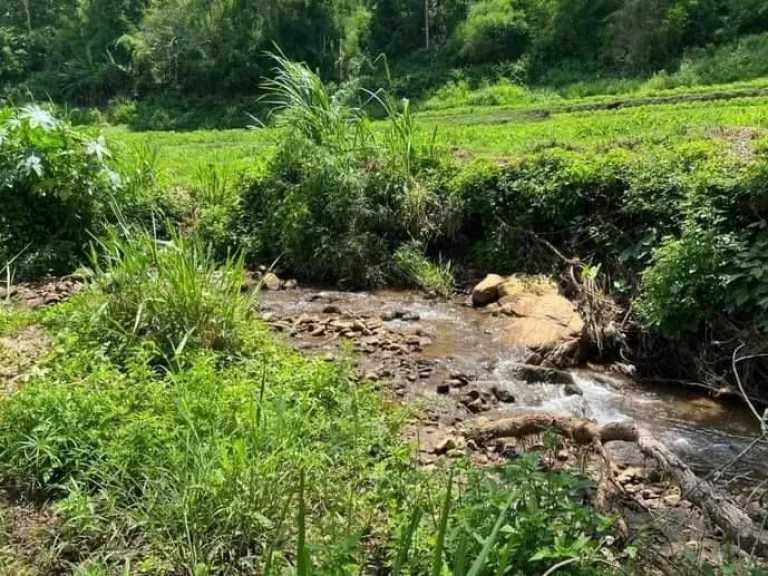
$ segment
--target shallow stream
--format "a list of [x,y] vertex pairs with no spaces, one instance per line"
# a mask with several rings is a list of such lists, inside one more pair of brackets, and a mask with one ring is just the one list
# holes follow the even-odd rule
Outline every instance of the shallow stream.
[[[698,473],[705,473],[729,463],[759,434],[759,426],[747,407],[731,403],[724,403],[674,387],[651,387],[586,371],[574,371],[574,377],[584,395],[567,395],[562,385],[517,381],[512,375],[512,367],[522,359],[519,352],[502,347],[495,340],[503,329],[505,319],[476,310],[457,301],[444,302],[428,300],[422,294],[406,291],[388,291],[372,293],[322,292],[303,289],[261,293],[261,310],[277,313],[284,318],[298,317],[303,314],[321,315],[330,302],[343,313],[355,317],[373,317],[395,312],[407,313],[407,320],[388,320],[385,325],[389,330],[407,332],[418,330],[428,335],[431,343],[423,348],[421,356],[432,361],[438,368],[427,378],[409,382],[409,391],[428,396],[436,395],[435,385],[451,371],[471,374],[481,382],[493,382],[512,392],[516,402],[499,406],[497,413],[521,413],[533,410],[563,412],[594,419],[600,422],[632,419],[655,434],[683,457]],[[725,477],[747,479],[768,478],[768,443],[756,446],[734,466],[729,467]],[[613,447],[626,462],[640,456],[627,447]]]

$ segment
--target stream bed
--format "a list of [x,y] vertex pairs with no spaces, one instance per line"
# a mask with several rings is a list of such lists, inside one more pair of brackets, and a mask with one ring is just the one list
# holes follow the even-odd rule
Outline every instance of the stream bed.
[[[413,291],[343,292],[299,289],[261,292],[262,315],[280,319],[286,327],[304,320],[332,315],[347,319],[360,318],[380,319],[389,333],[417,336],[417,352],[410,352],[408,361],[399,359],[395,369],[382,371],[386,377],[402,379],[401,395],[423,397],[439,401],[438,385],[452,374],[467,374],[478,384],[504,388],[514,397],[514,402],[500,402],[487,416],[494,417],[540,410],[572,414],[604,422],[631,419],[655,434],[682,457],[700,475],[728,464],[759,434],[759,425],[746,406],[720,402],[686,389],[642,385],[628,380],[582,370],[572,371],[581,394],[568,394],[562,385],[517,380],[513,368],[522,361],[521,352],[502,347],[497,340],[503,330],[505,319],[467,306],[459,300],[445,301],[431,300]],[[768,444],[758,444],[723,474],[723,479],[759,480],[768,478]],[[340,339],[288,330],[294,343],[300,348],[331,354],[338,352]],[[356,354],[364,370],[374,370],[397,358],[388,352],[380,354],[367,352]],[[621,460],[629,464],[642,458],[635,449],[619,443],[611,448]],[[427,364],[428,370],[419,369]]]

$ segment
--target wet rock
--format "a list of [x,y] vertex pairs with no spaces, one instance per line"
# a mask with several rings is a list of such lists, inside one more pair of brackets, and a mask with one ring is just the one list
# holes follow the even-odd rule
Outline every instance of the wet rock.
[[495,397],[499,402],[508,403],[513,403],[516,401],[514,395],[510,391],[503,387],[495,386],[491,388],[491,391]]
[[641,491],[641,495],[643,499],[647,500],[658,499],[660,496],[660,492],[657,488],[649,487],[651,488],[646,488]]
[[297,318],[295,319],[294,324],[296,326],[302,326],[315,323],[318,321],[314,318],[306,314],[302,314]]
[[503,458],[510,460],[515,459],[519,457],[519,453],[516,447],[516,445],[507,443],[502,446],[500,450],[497,447],[498,454]]
[[454,450],[457,446],[456,440],[452,437],[447,437],[435,444],[434,452],[437,454],[445,454],[450,450]]
[[43,299],[44,305],[48,305],[53,304],[60,302],[62,298],[60,294],[52,293],[43,295]]
[[469,383],[472,378],[468,375],[463,372],[455,370],[452,370],[449,374],[450,379],[456,381],[461,385],[465,385],[469,384]]
[[580,358],[581,348],[581,341],[578,337],[562,343],[554,347],[546,356],[544,362],[558,368],[562,368],[574,366],[578,364]]
[[571,373],[557,369],[540,366],[524,364],[513,365],[512,374],[514,378],[527,382],[557,384],[563,384],[567,385],[571,384],[575,386],[575,382]]
[[416,322],[420,320],[420,316],[417,312],[405,311],[401,317],[402,321]]
[[385,310],[380,315],[380,320],[387,322],[392,321],[396,319],[401,318],[403,313],[401,311],[391,310]]
[[278,276],[275,273],[269,272],[262,277],[262,288],[269,290],[281,290],[282,283]]
[[667,506],[674,507],[680,505],[681,498],[679,494],[668,494],[662,498],[663,503]]
[[17,292],[17,288],[15,286],[11,286],[9,291],[8,286],[0,286],[0,300],[3,300],[15,296]]
[[517,296],[524,294],[541,295],[551,293],[553,289],[557,292],[557,288],[551,280],[545,276],[537,275],[514,274],[508,277],[498,286],[497,290],[499,299],[505,299],[510,302]]
[[536,352],[529,350],[528,352],[523,360],[526,364],[530,364],[534,366],[537,366],[543,362],[544,362],[544,356]]
[[468,382],[461,380],[454,379],[450,379],[446,381],[446,384],[453,388],[460,388],[464,387],[468,385]]
[[646,474],[643,468],[631,466],[626,468],[620,473],[616,479],[619,484],[626,485],[644,480],[646,479]]
[[499,299],[498,287],[504,283],[504,278],[495,274],[489,274],[479,283],[472,289],[472,304],[477,307],[485,306]]
[[[497,288],[502,306],[512,317],[508,322],[503,333],[499,339],[503,345],[519,349],[526,349],[538,352],[545,356],[561,344],[580,338],[584,325],[583,321],[575,305],[561,295],[555,282],[539,277],[520,277],[512,278]],[[572,349],[568,347],[559,352],[559,357],[564,357]]]
[[341,314],[341,310],[339,306],[334,304],[329,304],[325,306],[324,306],[322,310],[322,313],[327,314],[337,314],[335,315]]
[[570,457],[570,454],[568,450],[560,450],[556,453],[556,457],[559,461],[563,462],[567,461]]
[[755,500],[752,500],[746,505],[745,510],[750,517],[757,522],[763,521],[768,514],[768,510],[762,508],[759,502]]
[[569,383],[564,386],[564,391],[567,396],[572,396],[574,395],[583,396],[583,392],[581,388],[577,384],[573,383]]
[[323,335],[327,332],[325,326],[321,325],[317,325],[307,333],[313,337],[318,337]]
[[465,405],[468,410],[473,413],[477,413],[488,409],[480,398],[476,398],[478,399],[473,400]]
[[283,289],[288,290],[294,290],[298,288],[298,281],[295,279],[287,279],[283,284]]
[[26,306],[33,308],[38,308],[43,307],[46,303],[44,297],[34,297],[25,301]]

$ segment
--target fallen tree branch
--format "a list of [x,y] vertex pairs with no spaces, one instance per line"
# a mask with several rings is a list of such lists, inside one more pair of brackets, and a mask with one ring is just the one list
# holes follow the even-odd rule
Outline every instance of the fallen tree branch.
[[474,423],[464,430],[465,436],[481,442],[496,438],[524,436],[541,433],[546,430],[553,430],[579,444],[607,443],[614,441],[630,442],[636,444],[644,455],[654,459],[680,486],[682,492],[689,501],[698,506],[732,539],[734,545],[747,552],[752,551],[761,557],[768,557],[768,536],[760,525],[756,524],[735,501],[709,482],[696,476],[682,460],[647,431],[638,427],[631,421],[614,422],[601,425],[593,421],[564,414],[546,413],[537,413],[492,421]]

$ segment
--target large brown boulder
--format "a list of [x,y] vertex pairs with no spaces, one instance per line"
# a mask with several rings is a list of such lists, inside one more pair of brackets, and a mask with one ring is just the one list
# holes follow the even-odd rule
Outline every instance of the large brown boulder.
[[480,283],[475,286],[472,292],[472,302],[474,306],[484,306],[492,303],[498,300],[499,296],[498,291],[498,287],[505,282],[504,278],[495,274],[488,274]]
[[500,301],[504,313],[512,318],[505,321],[499,341],[505,346],[539,353],[545,362],[557,366],[565,366],[575,363],[579,355],[581,333],[584,327],[583,321],[575,305],[559,293],[557,285],[553,282],[539,277],[531,278],[517,277],[496,288],[497,292],[505,294]]

